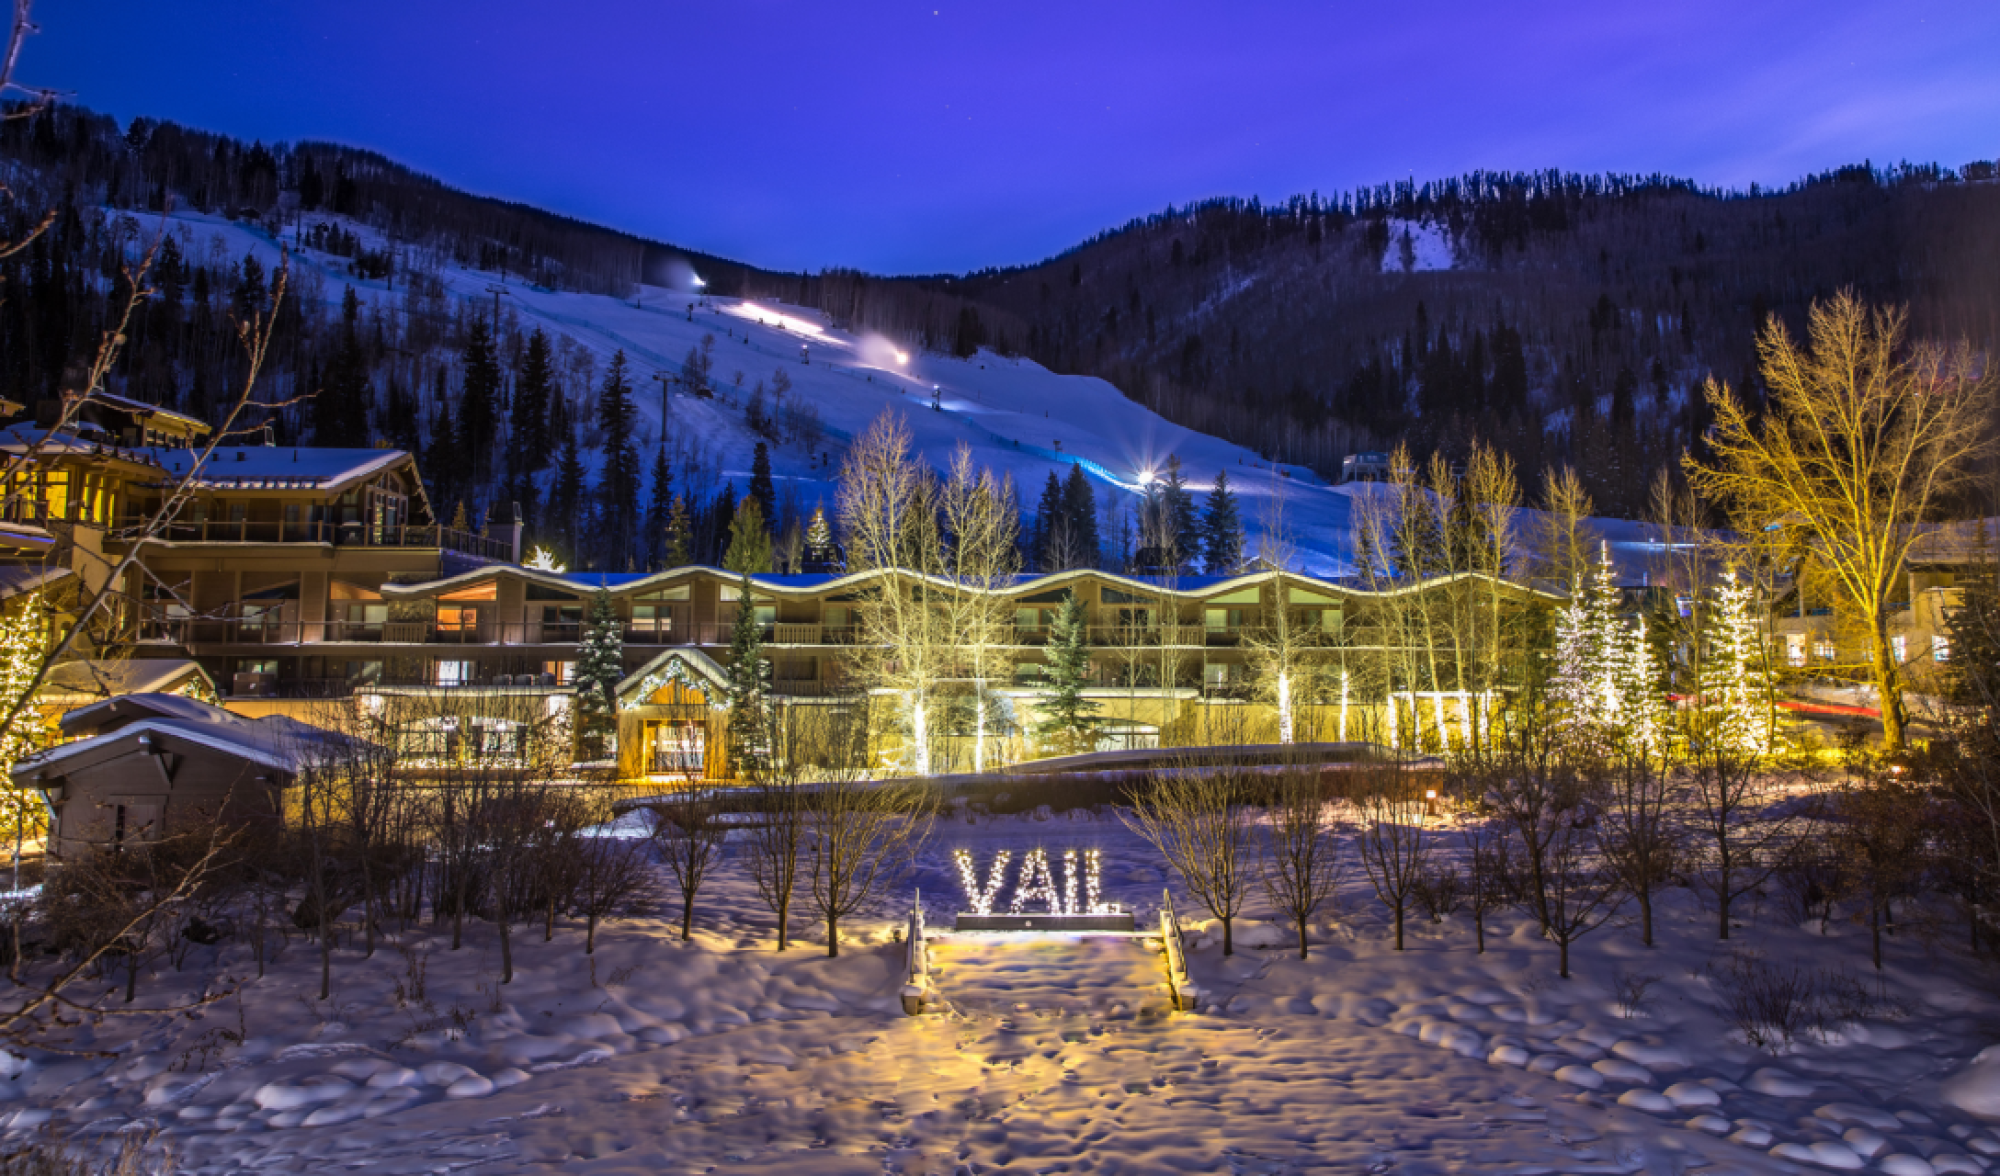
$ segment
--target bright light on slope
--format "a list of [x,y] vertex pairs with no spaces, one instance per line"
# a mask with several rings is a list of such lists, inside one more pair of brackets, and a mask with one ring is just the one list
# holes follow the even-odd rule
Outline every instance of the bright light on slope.
[[824,329],[816,323],[770,310],[749,302],[745,302],[726,308],[726,312],[770,326],[775,326],[795,333],[816,337],[824,336]]

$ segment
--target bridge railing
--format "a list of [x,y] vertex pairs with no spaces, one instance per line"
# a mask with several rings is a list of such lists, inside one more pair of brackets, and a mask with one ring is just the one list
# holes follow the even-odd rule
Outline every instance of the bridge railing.
[[1173,907],[1170,891],[1163,888],[1163,904],[1160,915],[1162,938],[1165,945],[1167,975],[1176,1008],[1182,1011],[1194,1011],[1201,996],[1199,986],[1193,981],[1188,971],[1186,943]]
[[902,1006],[907,1015],[920,1015],[931,994],[932,987],[928,969],[928,955],[920,892],[914,894],[906,935],[906,981],[901,994]]

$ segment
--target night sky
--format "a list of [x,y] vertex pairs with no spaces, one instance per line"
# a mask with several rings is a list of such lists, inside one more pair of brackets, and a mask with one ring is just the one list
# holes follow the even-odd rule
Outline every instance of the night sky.
[[1708,184],[1778,183],[1861,158],[1958,163],[2000,155],[2000,3],[1995,0],[1594,0],[1328,4],[926,0],[925,4],[655,0],[649,3],[395,2],[41,0],[20,80],[70,91],[77,102],[127,118],[139,113],[263,140],[318,138],[373,148],[450,183],[765,266],[933,273],[1033,261],[1168,204],[1217,195],[1284,196],[1484,168],[1678,173]]

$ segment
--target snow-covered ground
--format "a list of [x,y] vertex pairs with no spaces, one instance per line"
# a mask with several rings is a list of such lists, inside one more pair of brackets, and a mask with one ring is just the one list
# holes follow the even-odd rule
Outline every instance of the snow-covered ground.
[[[815,930],[784,956],[771,951],[771,922],[733,861],[700,900],[696,943],[676,942],[668,910],[602,927],[594,963],[568,921],[546,945],[537,926],[518,929],[516,981],[500,988],[492,932],[479,923],[462,951],[423,931],[365,961],[352,941],[336,953],[333,1000],[319,1003],[314,950],[296,941],[262,980],[240,936],[143,978],[141,1000],[171,1001],[240,981],[239,994],[167,1023],[104,1020],[74,1043],[111,1057],[40,1055],[0,1063],[0,1126],[11,1140],[49,1128],[107,1147],[122,1132],[154,1132],[183,1172],[957,1172],[1362,1171],[1395,1172],[1984,1172],[2000,1139],[1947,1098],[1940,1084],[1958,1074],[1957,1103],[2000,1092],[2000,1075],[1967,1063],[1990,1037],[2000,1008],[1952,934],[1892,937],[1882,988],[1893,1000],[1830,1036],[1776,1057],[1741,1042],[1718,1011],[1714,920],[1683,890],[1661,900],[1657,948],[1617,921],[1580,942],[1572,981],[1556,978],[1555,951],[1518,912],[1491,921],[1487,954],[1475,954],[1466,915],[1412,924],[1409,950],[1398,954],[1356,862],[1303,963],[1256,899],[1227,959],[1214,933],[1197,934],[1191,964],[1209,1002],[1195,1013],[1172,1012],[1156,945],[1142,938],[941,936],[932,955],[940,1007],[916,1019],[900,1013],[902,947],[892,941],[916,887],[938,929],[960,903],[952,850],[971,849],[981,877],[998,849],[1101,849],[1105,895],[1154,926],[1163,885],[1190,919],[1197,908],[1115,814],[1081,812],[1048,818],[940,819],[912,876],[861,919],[840,959],[825,958]],[[1859,928],[1788,925],[1776,902],[1746,902],[1734,950],[1873,978]],[[1656,977],[1636,1009],[1618,998],[1621,979]],[[88,994],[117,1001],[110,979]]]
[[[908,353],[902,363],[890,342],[832,330],[817,311],[645,287],[639,304],[607,296],[545,291],[493,273],[447,267],[440,272],[449,299],[491,313],[494,285],[504,286],[500,312],[558,337],[566,335],[597,357],[596,372],[621,348],[632,364],[641,435],[658,437],[663,406],[654,373],[677,374],[690,349],[712,336],[716,400],[674,393],[666,410],[671,434],[698,437],[721,458],[724,475],[746,486],[755,441],[743,413],[750,388],[782,369],[825,424],[828,448],[837,449],[888,408],[905,415],[919,450],[941,468],[959,443],[969,444],[979,462],[1012,475],[1026,509],[1031,509],[1048,475],[1080,462],[1099,491],[1106,543],[1117,542],[1116,514],[1137,501],[1144,478],[1177,454],[1195,491],[1203,494],[1225,470],[1254,543],[1279,496],[1299,571],[1338,575],[1348,570],[1355,496],[1368,488],[1330,485],[1303,467],[1275,467],[1253,451],[1169,423],[1099,378],[1055,374],[1033,362],[984,352],[964,361],[944,354]],[[191,254],[233,262],[253,251],[267,268],[278,263],[280,243],[260,229],[195,212],[166,216],[168,230],[188,235]],[[293,266],[319,275],[318,293],[331,314],[350,284],[365,298],[401,306],[405,285],[352,278],[342,258],[307,250],[292,253]],[[837,460],[827,465],[797,445],[772,447],[774,475],[797,486],[802,504],[833,504]],[[1635,578],[1652,560],[1645,526],[1608,520],[1600,526],[1623,570]],[[1397,223],[1411,230],[1421,268],[1449,268],[1452,243],[1440,227]],[[587,410],[595,403],[595,387],[569,390]],[[379,243],[371,231],[350,225],[370,245]],[[139,224],[150,233],[160,221],[150,216]]]

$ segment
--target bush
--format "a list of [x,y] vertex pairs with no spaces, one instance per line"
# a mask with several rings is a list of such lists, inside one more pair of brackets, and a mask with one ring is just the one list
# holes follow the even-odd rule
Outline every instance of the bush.
[[1755,952],[1743,952],[1711,965],[1714,981],[1723,998],[1723,1013],[1747,1042],[1779,1057],[1809,1033],[1823,1042],[1841,1026],[1890,1010],[1870,995],[1864,983],[1846,971],[1812,969],[1771,964]]

